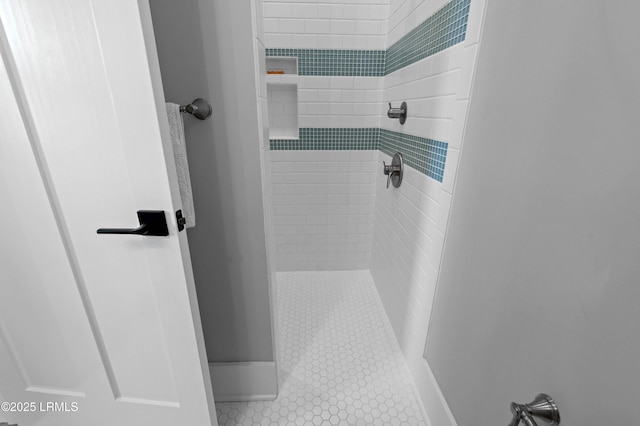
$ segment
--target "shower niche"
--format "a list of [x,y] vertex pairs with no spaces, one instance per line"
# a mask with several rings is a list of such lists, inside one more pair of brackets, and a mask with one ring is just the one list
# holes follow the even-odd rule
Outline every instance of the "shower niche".
[[272,75],[277,75],[298,74],[297,68],[298,68],[297,62],[297,58],[293,57],[266,57],[265,61],[266,65],[267,74]]
[[269,126],[269,139],[298,139],[298,107],[297,84],[277,83],[268,83],[267,87]]
[[298,65],[297,57],[275,57],[265,57],[265,61],[267,76],[267,91],[269,118],[269,139],[298,139],[298,95],[297,91]]

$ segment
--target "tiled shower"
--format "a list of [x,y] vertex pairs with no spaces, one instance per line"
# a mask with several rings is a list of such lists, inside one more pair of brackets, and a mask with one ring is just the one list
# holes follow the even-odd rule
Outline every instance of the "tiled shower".
[[[273,98],[269,100],[271,176],[273,199],[274,238],[277,271],[294,271],[370,269],[398,339],[408,359],[422,355],[461,144],[484,2],[463,0],[429,2],[393,1],[291,2],[264,0],[262,23],[267,75],[262,75]],[[404,181],[399,188],[388,187],[382,171],[383,161],[388,164],[396,151],[403,155],[406,167]],[[405,100],[409,108],[405,125],[386,117],[388,106],[398,107]],[[284,132],[277,130],[285,122],[298,127]],[[279,90],[291,92],[288,98],[281,96]],[[295,105],[282,105],[285,98]],[[289,121],[281,117],[290,113]]]
[[[268,87],[262,119],[269,121],[270,188],[276,270],[281,278],[286,271],[369,271],[421,398],[425,396],[423,385],[428,375],[423,355],[462,141],[484,8],[483,0],[422,1],[394,0],[299,2],[263,0],[258,15],[260,82]],[[404,180],[399,188],[388,186],[382,167],[399,151],[405,160]],[[387,117],[388,107],[398,108],[404,100],[409,110],[405,124]]]
[[[469,10],[469,1],[440,2],[438,6],[422,4],[411,10],[406,2],[370,2],[296,3],[264,1],[263,30],[268,74],[270,135],[277,270],[340,270],[365,269],[369,267],[375,228],[384,234],[383,223],[374,226],[374,216],[385,207],[373,200],[384,196],[381,191],[376,195],[376,181],[383,180],[381,162],[398,151],[403,154],[407,165],[435,181],[430,186],[436,188],[443,182],[451,132],[455,126],[462,126],[464,117],[454,117],[460,82],[460,71]],[[409,104],[409,121],[403,126],[385,117],[389,102],[396,106],[404,100]],[[434,206],[425,206],[425,211],[434,210],[441,197],[432,195],[435,189],[429,188]],[[453,174],[457,152],[446,171]],[[284,121],[296,127],[282,131]],[[285,70],[283,64],[288,58],[291,66]],[[295,105],[287,105],[282,99],[288,99]],[[293,93],[287,98],[282,95],[286,91]],[[431,240],[438,237],[427,234]]]

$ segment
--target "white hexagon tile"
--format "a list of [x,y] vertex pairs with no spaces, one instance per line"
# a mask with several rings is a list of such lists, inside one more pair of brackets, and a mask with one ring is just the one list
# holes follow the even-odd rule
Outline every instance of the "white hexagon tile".
[[276,401],[217,403],[216,408],[219,425],[425,425],[404,360],[370,275],[368,271],[340,271],[336,272],[281,272],[277,274],[281,369],[280,392]]

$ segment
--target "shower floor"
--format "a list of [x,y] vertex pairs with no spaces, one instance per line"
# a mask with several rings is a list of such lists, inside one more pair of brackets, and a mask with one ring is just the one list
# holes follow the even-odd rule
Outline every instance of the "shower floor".
[[370,275],[368,271],[350,271],[324,272],[279,272],[277,278],[281,374],[279,397],[274,401],[216,403],[217,418],[220,425],[425,425],[411,382],[406,365]]

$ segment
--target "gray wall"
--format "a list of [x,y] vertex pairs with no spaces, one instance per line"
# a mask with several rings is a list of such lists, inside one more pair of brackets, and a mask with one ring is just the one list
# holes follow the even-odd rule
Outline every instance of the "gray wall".
[[[13,417],[10,412],[7,412],[0,410],[0,422],[8,422],[12,424],[14,422]],[[0,402],[8,402],[1,393],[0,394]]]
[[459,426],[506,424],[510,419],[509,402],[529,402],[538,392],[547,392],[557,400],[565,425],[628,425],[640,423],[640,308],[640,167],[637,162],[640,157],[640,56],[638,52],[640,3],[630,1],[536,1],[489,1],[461,160],[426,353],[427,359]]
[[151,6],[165,94],[168,102],[187,103],[200,96],[211,100],[214,112],[212,119],[201,121],[185,115],[185,127],[196,214],[196,228],[187,230],[209,361],[222,362],[247,361],[273,361],[273,354],[261,181],[261,173],[256,81],[254,71],[252,16],[249,2],[199,0],[151,0]]

